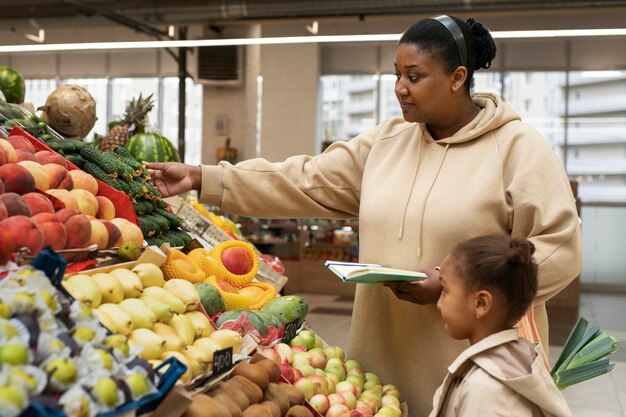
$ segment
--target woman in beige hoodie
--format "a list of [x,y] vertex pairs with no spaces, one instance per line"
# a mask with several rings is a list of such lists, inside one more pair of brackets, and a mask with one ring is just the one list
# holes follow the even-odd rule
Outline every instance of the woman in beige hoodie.
[[439,278],[442,285],[442,292],[437,304],[449,335],[455,339],[468,339],[471,346],[461,353],[448,368],[448,374],[434,396],[431,417],[515,416],[520,417],[570,417],[571,413],[565,400],[552,379],[541,356],[541,347],[519,338],[517,330],[512,328],[532,303],[537,291],[537,266],[533,259],[534,245],[524,238],[512,238],[507,235],[485,235],[460,243],[443,261]]
[[495,56],[495,45],[488,31],[478,21],[442,18],[420,20],[404,33],[398,45],[394,64],[397,78],[395,90],[404,117],[390,119],[348,141],[335,143],[318,156],[295,156],[277,164],[256,158],[233,165],[226,162],[198,167],[171,163],[149,164],[155,183],[166,197],[197,188],[201,202],[216,205],[229,213],[264,218],[359,218],[359,261],[418,271],[429,271],[430,278],[422,282],[387,288],[381,285],[357,285],[347,356],[356,359],[386,382],[397,385],[409,406],[409,415],[422,416],[430,412],[432,395],[445,374],[446,368],[468,344],[448,338],[435,304],[440,294],[438,275],[433,269],[462,240],[489,233],[503,233],[526,237],[534,243],[539,267],[539,289],[535,304],[535,318],[545,344],[548,332],[545,303],[580,273],[582,256],[579,221],[567,175],[545,139],[534,129],[520,121],[519,116],[495,94],[470,94],[474,70],[488,67]]

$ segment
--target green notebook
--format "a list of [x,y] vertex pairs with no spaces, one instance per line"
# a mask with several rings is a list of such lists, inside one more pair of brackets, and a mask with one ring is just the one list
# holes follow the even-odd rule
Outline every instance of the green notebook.
[[342,282],[355,283],[376,283],[388,281],[399,281],[412,282],[421,280],[427,278],[427,275],[421,272],[389,268],[376,264],[370,264],[330,261],[326,261],[324,265],[344,281]]

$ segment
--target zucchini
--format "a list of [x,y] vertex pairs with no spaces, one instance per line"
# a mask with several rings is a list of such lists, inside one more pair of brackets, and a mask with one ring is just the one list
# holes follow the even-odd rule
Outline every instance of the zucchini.
[[146,217],[153,221],[153,222],[157,223],[162,230],[166,230],[170,228],[170,224],[168,220],[164,217],[153,213],[151,214],[145,214],[144,217]]
[[176,228],[180,226],[182,222],[181,218],[175,214],[171,213],[168,211],[157,207],[153,214],[157,214],[165,218],[169,221],[171,229],[172,228]]

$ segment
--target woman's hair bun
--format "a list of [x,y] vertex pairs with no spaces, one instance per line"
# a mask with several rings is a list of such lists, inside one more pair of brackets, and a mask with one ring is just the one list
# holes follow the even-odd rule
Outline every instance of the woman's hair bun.
[[508,263],[517,263],[524,264],[532,262],[532,256],[535,251],[535,247],[533,243],[525,239],[512,238],[510,244],[510,249],[508,253]]
[[490,68],[492,60],[496,57],[496,45],[488,29],[472,18],[469,18],[466,22],[471,31],[474,42],[474,48],[476,59],[475,66],[475,70],[482,69],[486,69]]

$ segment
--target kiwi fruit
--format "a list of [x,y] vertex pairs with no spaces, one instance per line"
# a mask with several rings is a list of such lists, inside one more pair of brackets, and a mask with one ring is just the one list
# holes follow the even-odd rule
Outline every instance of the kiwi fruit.
[[215,399],[205,394],[197,394],[192,397],[192,401],[182,416],[183,417],[232,417],[228,409]]
[[248,398],[245,393],[234,386],[230,385],[225,382],[219,382],[215,387],[210,393],[210,395],[215,395],[221,392],[225,394],[237,404],[242,411],[249,407],[250,403]]
[[264,400],[269,401],[275,402],[279,406],[280,410],[280,416],[284,415],[290,407],[290,402],[289,398],[286,394],[281,388],[278,383],[270,383],[264,393]]
[[264,369],[268,376],[269,382],[279,382],[281,379],[281,374],[280,367],[275,362],[270,359],[264,358],[266,359],[260,359],[259,361],[255,362],[255,366],[259,367]]
[[291,384],[287,383],[279,383],[279,386],[281,389],[288,397],[290,402],[290,406],[299,405],[304,404],[305,400],[304,393],[297,387]]
[[247,409],[243,411],[243,417],[273,417],[269,410],[264,406],[260,404],[252,404],[252,405],[247,408]]
[[305,406],[301,405],[296,405],[289,408],[285,415],[285,417],[314,417],[312,412]]
[[247,378],[241,375],[235,375],[230,378],[227,383],[233,386],[243,392],[248,398],[250,404],[258,404],[263,398],[263,392],[259,386]]
[[221,391],[212,396],[212,397],[218,401],[230,411],[231,417],[242,417],[242,410],[236,402],[232,399],[223,391]]
[[269,377],[267,372],[265,368],[256,364],[252,364],[244,362],[240,362],[233,370],[231,376],[235,376],[240,375],[245,377],[260,387],[263,392],[266,389],[269,382]]
[[263,401],[263,402],[259,404],[263,406],[271,413],[272,417],[281,417],[282,415],[281,410],[278,404],[274,402],[270,401]]

